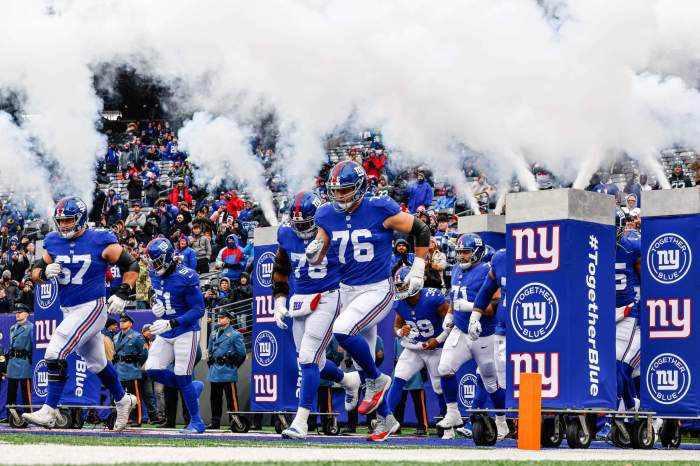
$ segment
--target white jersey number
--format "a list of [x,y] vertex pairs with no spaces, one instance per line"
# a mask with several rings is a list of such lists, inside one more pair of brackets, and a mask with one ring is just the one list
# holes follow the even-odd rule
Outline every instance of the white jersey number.
[[[75,285],[82,285],[84,276],[91,264],[91,257],[88,253],[84,255],[73,255],[75,256],[60,255],[56,256],[56,261],[62,265],[62,274],[57,277],[58,283],[62,285],[74,284]],[[73,277],[70,269],[63,265],[72,264],[80,264],[80,269]]]
[[358,229],[351,232],[347,230],[333,231],[332,237],[332,241],[340,241],[339,248],[339,262],[346,265],[345,253],[349,242],[352,242],[353,257],[356,262],[370,262],[374,257],[374,245],[370,242],[363,242],[362,239],[371,239],[372,235],[370,230],[366,229]]
[[171,303],[171,297],[170,292],[165,292],[161,290],[153,288],[156,295],[163,304],[165,310],[165,314],[171,315],[177,312],[172,308]]
[[[309,277],[313,279],[323,279],[327,274],[327,259],[324,255],[322,262],[316,266],[308,266],[307,272]],[[295,279],[301,278],[301,270],[308,265],[307,258],[304,253],[291,253],[290,258],[296,265],[294,268]]]
[[410,321],[406,321],[406,324],[410,326],[414,329],[418,331],[422,337],[426,338],[430,338],[435,334],[435,330],[433,325],[430,320],[424,319],[414,322]]
[[[623,263],[615,263],[616,272],[615,276],[616,282],[616,291],[624,291],[627,287],[627,278],[624,272],[627,264]],[[617,273],[621,271],[623,273]]]

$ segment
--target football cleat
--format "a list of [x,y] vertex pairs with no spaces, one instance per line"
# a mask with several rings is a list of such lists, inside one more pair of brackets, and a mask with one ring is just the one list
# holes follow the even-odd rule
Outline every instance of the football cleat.
[[497,415],[495,418],[495,422],[497,429],[497,440],[503,440],[510,432],[505,416],[501,415]]
[[458,433],[458,434],[466,438],[471,439],[473,436],[471,428],[465,424],[463,427],[460,427],[454,430]]
[[308,433],[307,429],[303,425],[299,424],[298,425],[293,423],[290,427],[282,431],[281,436],[288,439],[305,439]]
[[44,404],[40,410],[34,412],[22,414],[22,419],[27,422],[33,424],[49,428],[53,428],[59,413],[58,414],[58,410]]
[[452,408],[448,407],[445,416],[436,425],[444,429],[459,427],[463,425],[463,421],[460,413],[457,408]]
[[346,411],[351,411],[355,409],[359,400],[359,391],[361,384],[360,376],[358,372],[350,372],[345,374],[343,387],[345,391],[345,397],[344,406]]
[[180,433],[187,434],[200,434],[205,433],[206,427],[200,416],[196,419],[191,419],[190,422],[184,429],[180,430]]
[[136,396],[126,393],[123,398],[115,403],[116,409],[116,417],[114,425],[114,431],[121,431],[125,429],[128,423],[131,410],[137,406],[138,402]]
[[400,426],[399,422],[390,413],[386,418],[379,415],[377,417],[377,423],[372,433],[367,438],[368,441],[381,442],[385,441],[390,435],[395,433],[399,430]]
[[358,413],[365,415],[369,414],[375,411],[382,401],[391,384],[391,377],[385,374],[381,374],[375,379],[366,379],[365,397],[358,409]]

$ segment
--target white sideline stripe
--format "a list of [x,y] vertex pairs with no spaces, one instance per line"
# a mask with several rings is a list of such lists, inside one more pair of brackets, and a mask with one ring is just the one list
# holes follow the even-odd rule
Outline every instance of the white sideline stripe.
[[0,464],[110,464],[136,462],[141,463],[242,462],[297,461],[404,461],[413,463],[417,461],[438,462],[461,460],[482,460],[486,457],[490,460],[543,461],[573,461],[577,460],[600,461],[633,461],[637,460],[656,461],[698,461],[698,450],[622,450],[604,449],[574,450],[562,448],[556,450],[522,451],[515,449],[436,449],[402,448],[398,449],[374,448],[327,448],[245,447],[141,447],[77,446],[45,444],[38,448],[36,444],[19,445],[3,444]]

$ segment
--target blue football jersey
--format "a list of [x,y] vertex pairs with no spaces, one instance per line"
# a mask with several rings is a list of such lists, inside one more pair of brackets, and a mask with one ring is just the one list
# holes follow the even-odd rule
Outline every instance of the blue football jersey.
[[109,265],[109,270],[112,276],[112,280],[107,284],[108,291],[108,295],[115,293],[120,286],[123,280],[121,270],[117,264]]
[[505,335],[505,331],[507,327],[508,314],[506,298],[506,278],[507,274],[506,253],[506,249],[499,249],[494,255],[491,260],[490,265],[491,270],[496,278],[496,283],[500,289],[500,300],[498,308],[496,312],[497,330],[495,332],[501,335]]
[[340,277],[340,271],[338,257],[333,247],[329,249],[321,264],[314,266],[308,263],[305,252],[306,246],[311,242],[313,238],[305,240],[298,237],[289,224],[278,227],[277,238],[279,247],[286,252],[292,264],[293,271],[290,277],[290,287],[294,293],[303,294],[319,293],[338,288]]
[[[489,265],[482,262],[467,270],[463,270],[458,263],[452,269],[451,296],[452,301],[459,299],[465,299],[474,303],[477,294],[487,276],[489,269]],[[496,321],[495,316],[482,316],[480,321],[482,329],[481,336],[488,336],[495,333]],[[470,313],[454,311],[454,325],[466,334],[468,330]]]
[[179,263],[175,270],[169,275],[162,277],[155,272],[151,270],[149,274],[156,297],[164,306],[166,310],[162,319],[177,319],[179,323],[177,327],[161,335],[166,338],[171,338],[187,332],[200,330],[200,320],[204,314],[205,310],[203,295],[199,287],[199,274]]
[[316,224],[326,232],[331,239],[331,245],[340,262],[340,275],[342,283],[348,285],[361,285],[379,282],[391,278],[391,267],[393,230],[384,227],[383,222],[388,218],[400,212],[398,204],[387,196],[365,196],[358,207],[352,213],[336,212],[331,202],[318,207],[315,218]]
[[439,335],[442,331],[442,324],[443,318],[437,314],[437,309],[447,300],[440,290],[432,288],[423,288],[420,292],[420,296],[418,301],[415,306],[411,306],[406,300],[399,300],[394,302],[393,306],[393,310],[403,318],[405,322],[421,334],[414,339],[419,342],[424,342]]
[[116,236],[109,230],[88,228],[84,233],[77,237],[69,239],[64,239],[56,232],[49,233],[44,242],[44,247],[54,262],[60,263],[63,269],[61,274],[57,278],[59,289],[59,297],[61,306],[66,307],[85,303],[100,298],[104,298],[106,293],[106,274],[109,263],[101,257],[103,252],[109,245],[118,243]]
[[[636,262],[641,256],[641,238],[634,236],[626,235],[621,238],[616,249],[615,274],[616,284],[616,307],[626,306],[634,302],[636,297],[636,293],[634,287],[637,283],[637,274],[634,266]],[[637,318],[637,315],[632,316]]]

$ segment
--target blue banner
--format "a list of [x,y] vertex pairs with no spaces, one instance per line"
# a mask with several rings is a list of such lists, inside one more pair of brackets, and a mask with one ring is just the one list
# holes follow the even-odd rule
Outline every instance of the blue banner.
[[671,217],[645,217],[643,224],[642,247],[642,277],[640,312],[641,340],[641,356],[640,375],[642,408],[670,416],[700,416],[700,384],[696,381],[700,374],[700,360],[697,356],[697,350],[700,346],[700,326],[693,317],[692,306],[700,300],[700,266],[693,252],[700,250],[700,214]]
[[506,235],[506,246],[508,253],[508,273],[507,277],[510,318],[507,331],[507,403],[510,408],[518,406],[520,372],[536,372],[542,374],[542,405],[551,408],[589,408],[612,409],[616,406],[615,323],[614,313],[615,305],[615,230],[613,226],[573,220],[558,220],[545,222],[508,224]]

